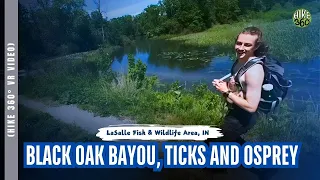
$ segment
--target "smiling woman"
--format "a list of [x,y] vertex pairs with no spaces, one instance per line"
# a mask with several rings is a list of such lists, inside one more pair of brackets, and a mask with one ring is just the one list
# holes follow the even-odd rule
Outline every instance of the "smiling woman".
[[[245,72],[243,74],[239,79],[236,79],[236,83],[242,83],[241,90],[244,96],[239,96],[238,91],[236,94],[228,88],[227,82],[215,79],[213,85],[223,94],[225,98],[226,98],[233,103],[223,123],[222,127],[222,131],[225,137],[220,138],[224,141],[238,142],[243,145],[244,141],[241,137],[241,135],[247,132],[255,123],[257,116],[257,110],[261,95],[261,87],[263,82],[264,72],[261,64],[255,65]],[[263,41],[262,36],[262,32],[258,28],[254,27],[249,27],[242,30],[238,35],[235,42],[235,50],[237,54],[237,60],[234,64],[231,70],[233,77],[237,77],[240,68],[250,60],[257,57],[255,55]],[[239,86],[238,84],[235,85]]]

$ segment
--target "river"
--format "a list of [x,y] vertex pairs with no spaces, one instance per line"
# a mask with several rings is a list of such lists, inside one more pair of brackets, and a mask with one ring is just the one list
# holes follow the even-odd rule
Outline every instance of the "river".
[[[192,83],[205,83],[212,87],[211,83],[213,79],[222,77],[227,74],[228,74],[233,62],[226,51],[213,47],[197,47],[185,45],[181,43],[163,40],[140,40],[135,45],[126,47],[119,50],[113,56],[114,60],[112,67],[113,70],[119,72],[127,72],[128,62],[128,55],[129,53],[134,55],[136,59],[141,59],[147,66],[147,75],[156,75],[163,82],[172,82],[178,80],[181,84],[187,87],[191,87]],[[287,98],[299,103],[300,102],[308,100],[312,100],[315,102],[320,102],[320,58],[318,57],[305,62],[295,62],[281,61],[285,69],[285,78],[292,80],[293,85],[288,93]],[[223,53],[226,55],[221,55]]]

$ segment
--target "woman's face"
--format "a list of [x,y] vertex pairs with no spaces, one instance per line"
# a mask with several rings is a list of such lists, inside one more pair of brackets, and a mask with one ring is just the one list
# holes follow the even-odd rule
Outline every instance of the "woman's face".
[[257,41],[258,37],[257,35],[253,35],[246,33],[241,33],[238,37],[238,38],[235,44],[235,50],[237,54],[237,58],[240,59],[249,59],[249,58],[254,56],[254,51],[256,50],[255,45],[256,41]]

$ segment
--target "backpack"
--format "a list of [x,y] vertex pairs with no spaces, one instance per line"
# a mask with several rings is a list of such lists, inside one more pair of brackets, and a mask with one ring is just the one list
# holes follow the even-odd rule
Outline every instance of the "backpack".
[[[256,64],[262,64],[264,71],[265,75],[264,80],[262,86],[261,94],[261,98],[258,107],[258,111],[262,112],[266,114],[273,112],[284,99],[286,97],[288,90],[292,85],[291,80],[284,79],[284,69],[280,62],[274,58],[264,56],[257,58],[253,59],[245,63],[235,74],[235,80],[236,84],[240,85],[240,89],[242,86],[239,80],[242,75],[251,67]],[[232,72],[236,63],[234,63],[231,70]]]

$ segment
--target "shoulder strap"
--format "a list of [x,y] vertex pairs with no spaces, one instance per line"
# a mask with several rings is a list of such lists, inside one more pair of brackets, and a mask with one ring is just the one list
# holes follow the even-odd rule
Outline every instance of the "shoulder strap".
[[234,72],[234,69],[237,63],[238,63],[238,59],[236,60],[235,61],[232,66],[230,74],[231,73],[233,75],[237,72]]
[[253,66],[257,64],[263,64],[264,62],[264,58],[266,57],[260,57],[258,58],[257,58],[250,60],[243,65],[235,75],[235,81],[236,81],[242,86],[239,80],[240,77],[249,69]]

